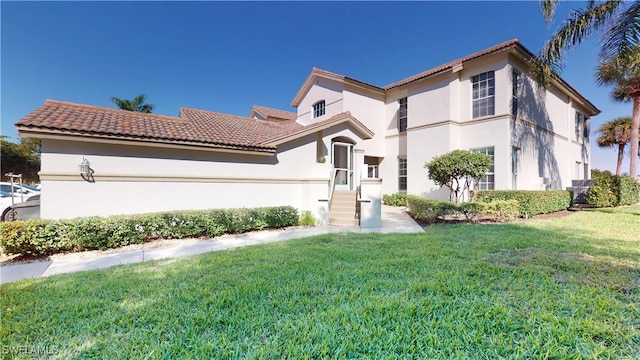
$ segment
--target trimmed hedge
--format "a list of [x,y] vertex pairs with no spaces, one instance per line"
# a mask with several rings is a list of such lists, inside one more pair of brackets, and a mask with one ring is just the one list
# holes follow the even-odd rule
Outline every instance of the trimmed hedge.
[[194,237],[206,236],[212,237],[226,233],[240,233],[248,231],[297,225],[299,219],[297,210],[289,206],[247,209],[226,209],[199,211],[181,211],[123,216],[101,217],[89,217],[55,221],[41,219],[0,223],[0,245],[5,254],[25,254],[45,255],[67,251],[76,251],[113,248],[131,244],[139,244],[149,240],[158,239]]
[[525,217],[554,212],[568,209],[572,204],[572,191],[563,190],[539,191],[517,190],[489,190],[478,192],[477,200],[483,202],[492,202],[498,200],[516,200],[519,204],[519,215]]
[[640,187],[633,178],[626,176],[619,176],[613,175],[608,171],[604,171],[592,170],[591,174],[596,183],[590,187],[587,201],[590,206],[595,207],[612,207],[624,205],[632,205],[640,202]]
[[390,195],[388,194],[384,194],[382,200],[383,204],[391,206],[407,206],[407,195],[405,194],[399,193],[395,193]]
[[471,221],[480,216],[485,216],[494,221],[502,222],[512,220],[518,217],[519,213],[519,203],[515,200],[498,200],[490,202],[470,202],[459,204],[454,204],[450,202],[446,202],[429,199],[414,195],[408,195],[407,200],[408,206],[411,213],[414,218],[431,223],[435,222],[447,216],[458,219],[462,214],[466,220]]

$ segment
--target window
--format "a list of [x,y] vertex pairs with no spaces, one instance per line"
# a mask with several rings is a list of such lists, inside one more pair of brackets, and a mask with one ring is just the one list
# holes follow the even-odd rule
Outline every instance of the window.
[[512,105],[511,109],[512,113],[512,115],[516,120],[518,113],[518,92],[520,81],[520,75],[515,69],[512,73]]
[[491,157],[491,166],[489,170],[484,177],[480,178],[479,185],[479,190],[494,190],[495,185],[494,162],[494,147],[486,147],[484,148],[471,149],[472,152],[487,154]]
[[407,128],[407,124],[408,114],[407,115],[408,108],[407,103],[407,99],[406,97],[399,100],[398,119],[398,128],[399,132],[405,132]]
[[513,190],[517,190],[518,186],[517,187],[518,177],[518,153],[520,149],[520,148],[516,147],[512,147],[511,161],[512,173],[512,188]]
[[583,123],[583,137],[585,138],[586,142],[588,142],[590,131],[589,127],[590,123],[589,118],[586,118],[585,116]]
[[494,115],[495,111],[495,86],[494,71],[489,71],[472,77],[472,99],[473,118]]
[[321,116],[325,114],[325,102],[326,101],[322,100],[313,105],[313,112],[314,116],[312,117],[316,118]]
[[379,170],[378,165],[374,165],[368,164],[368,178],[378,178],[379,176]]
[[406,157],[399,157],[398,162],[399,160],[399,165],[398,182],[399,186],[398,187],[399,191],[406,191],[407,189],[407,161]]
[[584,115],[581,113],[576,111],[575,118],[575,140],[579,142],[584,134],[585,130],[587,135],[584,137],[588,137],[588,129],[585,129],[584,123]]

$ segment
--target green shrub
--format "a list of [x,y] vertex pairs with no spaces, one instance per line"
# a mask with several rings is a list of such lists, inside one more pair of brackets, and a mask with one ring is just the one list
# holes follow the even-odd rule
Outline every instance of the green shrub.
[[500,222],[510,221],[516,219],[519,215],[519,204],[517,200],[495,200],[491,202],[478,202],[478,208],[479,212],[489,216],[492,220]]
[[0,245],[5,254],[33,254],[44,255],[71,250],[107,249],[162,238],[178,238],[208,236],[215,236],[225,233],[237,233],[268,228],[276,228],[298,224],[298,212],[294,207],[286,206],[249,209],[235,209],[196,211],[182,211],[124,216],[100,217],[89,217],[55,221],[41,219],[0,223]]
[[497,200],[516,200],[519,205],[518,211],[520,215],[525,217],[554,212],[568,209],[572,203],[572,192],[563,190],[539,191],[515,190],[491,190],[487,191],[479,191],[477,200],[483,202],[493,202]]
[[388,194],[384,194],[382,199],[383,203],[383,204],[391,206],[407,206],[407,195],[405,194],[399,193],[395,193],[390,195]]
[[622,176],[618,178],[618,187],[619,191],[618,196],[618,205],[632,205],[640,203],[640,185],[632,178],[628,176]]
[[443,216],[455,209],[456,209],[456,205],[448,202],[444,202],[413,195],[406,196],[408,209],[414,218],[431,223],[436,221]]
[[592,170],[591,175],[593,180],[596,180],[595,184],[591,185],[588,193],[587,202],[591,207],[612,207],[617,205],[617,196],[615,190],[615,176],[608,171],[604,171]]
[[613,207],[623,205],[630,205],[640,203],[640,187],[633,178],[626,176],[617,176],[612,174],[608,171],[604,171],[592,170],[591,174],[596,183],[591,186],[588,195],[588,204],[593,207]]
[[306,226],[315,226],[316,224],[316,219],[311,212],[312,211],[303,211],[300,216],[298,221],[299,225]]

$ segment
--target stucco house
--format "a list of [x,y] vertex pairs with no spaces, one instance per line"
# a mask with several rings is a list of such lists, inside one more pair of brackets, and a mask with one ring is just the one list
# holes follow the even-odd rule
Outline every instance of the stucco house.
[[[436,156],[459,148],[491,154],[494,161],[493,169],[479,184],[481,189],[565,189],[575,179],[587,179],[590,171],[589,118],[601,112],[559,76],[544,90],[529,76],[528,62],[534,55],[514,39],[384,86],[378,86],[314,67],[291,101],[296,113],[254,105],[247,117],[183,108],[177,117],[137,113],[50,100],[16,123],[20,135],[42,138],[42,165],[40,176],[42,184],[41,213],[43,218],[63,218],[91,215],[127,214],[168,210],[291,205],[301,210],[309,210],[325,223],[357,224],[359,216],[367,219],[367,226],[374,226],[379,219],[380,193],[401,192],[442,199],[448,199],[448,192],[428,180],[424,164]],[[79,175],[78,164],[85,159],[90,163],[90,172]]]

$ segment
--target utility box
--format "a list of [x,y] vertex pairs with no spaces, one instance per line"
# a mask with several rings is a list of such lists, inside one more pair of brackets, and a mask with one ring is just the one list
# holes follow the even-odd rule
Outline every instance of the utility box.
[[360,198],[360,228],[376,228],[382,226],[381,219],[382,206],[381,199],[381,187],[382,179],[374,178],[364,178],[360,180],[360,189],[361,193]]

